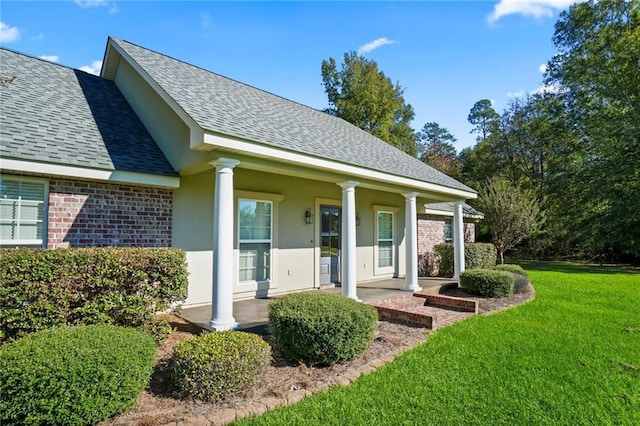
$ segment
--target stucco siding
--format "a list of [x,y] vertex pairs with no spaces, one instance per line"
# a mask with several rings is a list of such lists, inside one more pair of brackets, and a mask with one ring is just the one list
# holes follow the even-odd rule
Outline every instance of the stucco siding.
[[[322,204],[341,205],[341,188],[336,184],[268,173],[236,167],[234,171],[234,188],[236,195],[234,203],[234,221],[237,221],[237,199],[248,194],[257,198],[281,195],[285,197],[279,202],[274,202],[274,214],[270,288],[259,287],[254,283],[245,284],[237,282],[238,258],[237,229],[234,229],[234,264],[228,266],[234,269],[234,294],[237,299],[307,290],[318,286],[318,267],[319,245],[317,239],[319,227],[318,205]],[[185,304],[190,305],[210,302],[212,290],[213,205],[215,174],[212,169],[195,175],[182,177],[180,188],[174,191],[173,225],[173,243],[187,252],[190,276],[189,296]],[[356,209],[361,222],[356,231],[357,250],[356,273],[358,282],[404,274],[404,198],[399,194],[356,188]],[[375,232],[374,205],[391,207],[397,210],[394,215],[394,235],[396,247],[394,255],[394,269],[389,273],[376,275],[374,266]],[[306,209],[311,209],[314,216],[313,224],[305,224]]]

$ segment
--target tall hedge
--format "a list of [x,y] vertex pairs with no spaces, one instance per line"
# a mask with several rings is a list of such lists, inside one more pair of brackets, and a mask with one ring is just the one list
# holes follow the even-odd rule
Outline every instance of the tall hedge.
[[[465,255],[465,269],[490,269],[496,265],[497,258],[496,249],[492,244],[484,243],[465,243],[464,247]],[[452,276],[454,273],[454,250],[451,242],[435,245],[434,250],[438,259],[438,276]]]
[[133,327],[140,327],[153,322],[155,313],[167,309],[172,303],[183,300],[187,293],[187,275],[185,255],[183,251],[171,248],[78,248],[53,250],[37,249],[0,250],[0,341],[16,338],[25,334],[52,327],[65,325],[112,324]]

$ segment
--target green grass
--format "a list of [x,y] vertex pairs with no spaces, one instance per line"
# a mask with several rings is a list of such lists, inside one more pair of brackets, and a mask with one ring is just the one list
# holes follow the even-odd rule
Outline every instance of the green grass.
[[529,425],[533,424],[566,425],[640,425],[640,275],[637,271],[606,267],[589,267],[565,263],[524,263],[538,295],[534,302],[490,316],[476,316],[432,334],[426,343],[406,353],[391,363],[345,387],[337,387],[305,399],[297,404],[246,420],[238,424],[389,425],[475,425]]

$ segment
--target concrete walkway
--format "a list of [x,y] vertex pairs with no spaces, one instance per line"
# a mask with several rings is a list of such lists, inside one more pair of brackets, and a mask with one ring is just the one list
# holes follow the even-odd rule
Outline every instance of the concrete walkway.
[[[239,324],[239,329],[263,335],[266,334],[266,326],[268,322],[268,304],[272,298],[242,300],[234,302],[233,312],[235,319]],[[357,296],[365,303],[377,300],[387,299],[391,297],[406,294],[402,289],[405,283],[405,279],[387,279],[374,281],[357,283]],[[212,314],[211,305],[202,305],[200,306],[183,308],[180,316],[188,321],[205,329],[211,329],[209,322]],[[458,285],[455,280],[443,278],[419,278],[419,284],[425,292],[437,294],[443,286]],[[314,289],[308,291],[317,291],[325,293],[341,294],[341,287],[322,289],[323,290]]]

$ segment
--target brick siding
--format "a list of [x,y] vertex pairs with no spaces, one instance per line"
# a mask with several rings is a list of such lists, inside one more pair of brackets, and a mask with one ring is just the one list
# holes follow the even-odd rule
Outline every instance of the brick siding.
[[[435,245],[445,242],[444,237],[445,221],[445,217],[425,214],[418,214],[417,224],[418,228],[418,253],[421,254],[432,252]],[[465,242],[475,242],[475,223],[464,223],[464,236]]]
[[102,246],[127,246],[152,247],[171,246],[172,226],[172,195],[170,190],[129,185],[74,181],[62,179],[50,179],[49,186],[47,248]]

